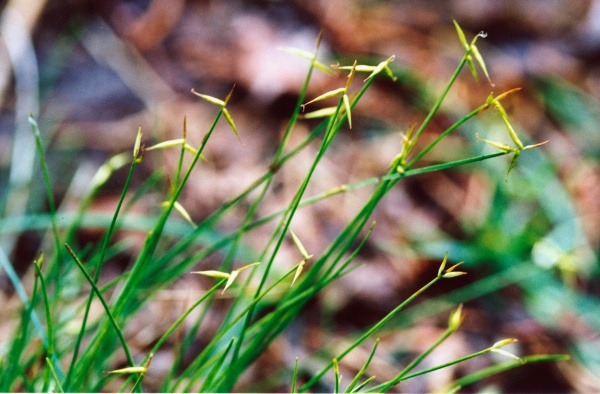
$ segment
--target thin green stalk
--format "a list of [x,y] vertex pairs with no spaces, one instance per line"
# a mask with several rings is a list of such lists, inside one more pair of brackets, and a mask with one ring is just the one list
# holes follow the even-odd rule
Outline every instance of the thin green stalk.
[[174,187],[177,187],[180,183],[181,172],[183,167],[183,163],[186,150],[187,136],[187,117],[184,117],[183,128],[183,143],[182,141],[180,152],[178,164],[176,168]]
[[[217,333],[212,339],[210,343],[206,346],[197,358],[199,364],[202,364],[227,332],[247,314],[249,310],[261,300],[286,278],[295,272],[296,268],[294,267],[287,272],[270,286],[256,299],[249,304],[242,310],[226,325],[221,327]],[[175,387],[173,391],[177,391],[177,387]]]
[[376,378],[376,376],[372,376],[367,379],[361,384],[356,387],[352,392],[353,393],[357,393],[355,392],[361,393],[363,392],[363,388]]
[[200,388],[200,392],[211,391],[212,384],[219,371],[223,365],[227,356],[232,348],[232,347],[236,340],[236,338],[232,337],[228,345],[221,356],[215,363],[211,363],[212,367],[211,370],[207,376],[205,382]]
[[[427,374],[456,364],[463,362],[490,352],[490,348],[485,349],[468,355],[437,366],[421,370],[417,372],[407,375],[398,378],[396,384],[402,381],[408,380],[412,378]],[[365,392],[378,392],[385,391],[384,388],[388,383],[383,383],[381,384],[370,388]]]
[[405,169],[409,169],[419,160],[424,156],[432,149],[441,141],[445,138],[452,132],[457,129],[463,124],[483,111],[489,107],[487,103],[480,106],[456,122],[437,137],[417,154],[405,167]]
[[[221,108],[215,118],[211,126],[205,135],[200,146],[180,184],[175,190],[168,204],[164,209],[159,219],[154,228],[148,235],[140,253],[134,263],[129,275],[116,299],[113,312],[115,316],[120,316],[136,287],[141,279],[140,276],[148,262],[152,257],[157,247],[168,218],[192,171],[200,157],[207,142],[215,128],[218,121],[223,113],[223,108]],[[90,348],[98,348],[107,332],[107,328],[105,325],[96,335],[93,339]],[[89,370],[91,364],[96,358],[91,353],[83,365],[81,365],[82,370]]]
[[322,38],[323,32],[322,30],[318,35],[313,54],[313,57],[303,84],[300,90],[297,101],[281,141],[274,156],[273,163],[269,168],[275,172],[282,166],[280,160],[282,155],[283,155],[289,139],[291,135],[292,130],[295,125],[307,92],[308,88],[315,66],[317,55]]
[[[28,122],[30,123],[35,138],[37,150],[40,157],[40,164],[42,169],[42,173],[48,199],[48,203],[52,226],[52,231],[55,248],[55,256],[54,263],[51,270],[52,276],[56,278],[58,276],[59,270],[58,264],[61,260],[61,253],[60,240],[56,216],[56,205],[49,173],[38,123],[31,114],[28,118]],[[60,293],[60,280],[56,280],[54,295],[56,298]]]
[[[34,266],[38,277],[42,293],[44,304],[46,319],[47,333],[48,343],[46,351],[48,358],[53,359],[55,355],[54,352],[54,335],[51,311],[50,310],[50,303],[47,289],[44,277],[40,267],[43,258],[41,255],[40,258],[34,262]],[[47,375],[44,382],[43,391],[48,391],[49,379],[48,381],[49,376]]]
[[[260,294],[269,274],[271,267],[287,233],[289,226],[302,197],[317,166],[324,154],[333,136],[339,129],[334,129],[333,124],[326,132],[319,150],[309,170],[286,212],[283,217],[282,221],[276,230],[280,234],[269,259],[267,263],[260,282],[255,294],[255,298]],[[254,307],[249,310],[240,334],[240,339],[235,348],[231,364],[226,373],[229,377],[237,376],[242,372],[236,369],[238,356],[245,337],[245,330],[249,327],[254,311]],[[219,387],[219,391],[229,391],[233,385],[235,379],[230,379],[226,382],[226,386]],[[340,98],[335,114],[333,118],[337,118],[343,102]]]
[[[339,354],[336,359],[341,360],[352,350],[382,327],[384,325],[395,315],[399,312],[407,305],[442,278],[443,276],[439,275],[414,293],[403,302],[395,308],[382,319],[368,330],[366,331],[346,349]],[[334,365],[331,361],[328,365],[315,375],[298,390],[302,392],[307,390],[313,385]]]
[[[92,179],[89,192],[82,198],[77,211],[70,223],[64,226],[67,228],[65,232],[64,238],[66,243],[71,243],[76,232],[80,228],[85,215],[97,194],[112,174],[130,161],[130,154],[127,152],[123,152],[109,158],[97,171]],[[64,222],[64,216],[61,215],[61,222]]]
[[400,382],[404,376],[418,365],[435,349],[451,335],[455,332],[457,327],[449,327],[441,336],[422,353],[418,356],[395,377],[378,389],[378,393],[385,392],[390,388]]
[[433,117],[439,109],[443,101],[454,84],[458,76],[462,70],[467,61],[470,51],[467,51],[461,60],[447,84],[441,94],[435,102],[424,120],[419,128],[415,133],[414,140],[416,141],[424,131],[431,121]]
[[[97,284],[100,275],[110,240],[111,240],[122,205],[130,184],[137,162],[138,162],[134,156],[131,164],[129,172],[114,214],[107,232],[105,235],[96,266],[93,281]],[[81,342],[84,336],[94,292],[90,292],[86,305],[80,330],[75,343],[70,365],[64,385],[65,390],[69,390],[71,379],[79,352]]]
[[530,356],[522,357],[520,361],[511,361],[499,364],[486,368],[465,376],[455,381],[449,389],[450,392],[456,392],[466,386],[477,382],[483,379],[514,368],[519,367],[526,363],[531,363],[553,361],[565,361],[570,359],[570,356],[566,355],[536,355]]
[[364,374],[366,370],[370,364],[378,346],[379,342],[379,338],[375,340],[375,344],[369,356],[366,361],[345,390],[345,393],[351,392],[358,383]]
[[334,379],[334,393],[336,394],[340,392],[340,386],[341,378],[339,374],[339,367],[337,359],[333,359]]
[[[220,286],[224,284],[226,280],[223,279],[218,282],[193,304],[169,327],[148,353],[148,356],[141,362],[141,366],[147,363],[151,355],[156,354],[157,352],[164,343],[173,333],[188,316],[194,310],[205,300],[214,294],[218,290]],[[143,376],[140,376],[136,382],[134,388],[140,384]]]
[[[294,214],[298,207],[304,192],[311,177],[318,163],[322,157],[333,138],[341,128],[343,123],[347,118],[348,112],[339,117],[339,122],[334,121],[338,118],[344,100],[340,98],[335,112],[333,116],[325,134],[320,148],[304,180],[292,202],[288,208],[288,212],[284,214],[282,221],[278,229],[281,229],[280,235],[263,274],[262,278],[256,293],[258,294],[268,275],[272,263],[286,234]],[[240,341],[237,343],[230,371],[235,368],[239,352],[244,341],[245,331],[248,327],[254,311],[250,309],[240,335]],[[357,103],[371,83],[373,79],[371,78],[365,83],[361,89],[355,96],[349,108],[353,108]],[[232,387],[234,379],[229,379],[228,387],[222,386],[219,389],[224,390]]]

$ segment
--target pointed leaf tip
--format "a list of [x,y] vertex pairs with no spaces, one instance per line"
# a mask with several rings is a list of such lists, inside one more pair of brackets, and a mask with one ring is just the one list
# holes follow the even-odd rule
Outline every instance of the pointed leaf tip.
[[239,142],[243,145],[243,143],[241,139],[237,128],[229,112],[226,108],[222,108],[223,114],[225,117],[227,121],[237,138]]
[[466,50],[468,50],[469,49],[469,45],[466,39],[466,37],[462,29],[459,25],[457,21],[453,19],[453,23],[457,32],[457,34],[461,43],[465,49]]

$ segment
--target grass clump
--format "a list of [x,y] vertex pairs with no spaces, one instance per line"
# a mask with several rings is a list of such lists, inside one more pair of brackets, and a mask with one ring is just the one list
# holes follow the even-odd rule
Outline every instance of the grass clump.
[[[459,25],[455,25],[465,53],[452,76],[421,124],[406,131],[399,144],[399,152],[381,176],[337,187],[313,197],[306,197],[307,188],[320,163],[346,125],[352,129],[352,112],[376,78],[395,78],[391,68],[392,56],[377,64],[338,66],[339,71],[348,73],[345,85],[313,98],[306,97],[313,70],[331,71],[317,60],[318,42],[313,53],[290,49],[286,50],[311,61],[295,108],[268,170],[237,196],[222,205],[199,223],[194,222],[179,199],[218,123],[223,117],[239,140],[243,139],[227,106],[235,88],[223,99],[191,91],[218,110],[199,147],[189,145],[185,119],[182,137],[147,147],[142,146],[142,130],[138,130],[132,152],[114,156],[99,170],[80,206],[65,228],[59,229],[49,173],[37,122],[31,117],[49,202],[53,244],[34,264],[37,276],[28,292],[2,253],[0,261],[23,302],[18,328],[0,352],[0,391],[102,391],[118,380],[122,391],[141,392],[146,374],[151,373],[153,356],[177,335],[172,364],[157,389],[164,392],[184,391],[230,392],[248,369],[301,313],[306,304],[331,283],[361,266],[354,262],[376,227],[370,218],[382,199],[404,178],[487,160],[504,155],[512,155],[506,177],[522,153],[541,144],[523,145],[500,101],[514,91],[490,96],[485,102],[462,117],[422,148],[419,141],[466,65],[477,78],[476,65],[490,78],[476,43],[481,34],[468,42]],[[561,359],[565,356],[543,355],[518,357],[501,349],[515,340],[508,338],[480,351],[430,368],[413,372],[430,353],[461,327],[464,315],[460,304],[450,315],[446,331],[390,380],[379,380],[376,375],[364,378],[378,347],[377,333],[418,297],[439,282],[467,274],[457,269],[461,263],[448,265],[448,253],[442,259],[437,275],[350,342],[348,346],[307,379],[301,373],[303,360],[297,358],[288,380],[292,393],[312,390],[332,375],[334,383],[326,388],[336,392],[385,391],[404,381],[493,351],[515,359],[461,378],[448,388],[452,392],[493,374],[530,362]],[[130,190],[137,166],[155,150],[179,148],[179,158],[175,173],[168,175],[169,185],[161,210],[136,256],[122,276],[99,286],[103,265],[109,256],[119,253],[123,246],[113,240],[141,193]],[[133,354],[128,341],[132,319],[142,313],[145,304],[177,279],[191,273],[214,278],[215,283],[185,311],[144,354]],[[321,254],[313,255],[291,228],[298,209],[335,195],[370,185],[376,185],[368,200]],[[514,145],[485,140],[499,151],[438,164],[419,166],[423,157],[451,134],[488,109],[496,109]],[[74,235],[88,213],[89,204],[115,170],[129,163],[129,171],[116,209],[99,244],[91,248],[77,248]],[[318,141],[316,154],[296,192],[284,209],[257,219],[257,213],[278,172],[301,150]],[[194,355],[187,350],[222,294],[231,294],[231,302],[213,337]],[[275,222],[274,229],[254,261],[243,261],[244,240],[249,231]],[[369,357],[345,387],[338,364],[353,350],[373,343]],[[275,269],[283,244],[292,241],[303,259],[286,271]],[[295,147],[289,147],[290,136],[300,119],[324,119]],[[244,207],[244,216],[237,230],[228,234],[214,231],[232,208]],[[190,224],[181,236],[173,236],[166,231],[176,211]],[[216,252],[224,254],[220,266],[209,270],[191,271],[196,264]],[[334,106],[308,112],[316,101],[338,98]],[[103,317],[93,319],[90,312],[95,298],[102,304]],[[358,91],[353,90],[358,72],[368,73]],[[82,303],[72,294],[85,288],[90,292]],[[69,284],[63,278],[77,278],[88,286]],[[185,330],[182,324],[193,315],[195,319]],[[76,316],[82,316],[75,326],[69,322]]]

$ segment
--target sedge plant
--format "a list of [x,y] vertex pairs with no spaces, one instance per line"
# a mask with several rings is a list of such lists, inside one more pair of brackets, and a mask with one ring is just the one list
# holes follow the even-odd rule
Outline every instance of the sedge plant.
[[[462,117],[423,148],[419,141],[465,67],[476,77],[478,66],[489,80],[487,69],[476,45],[481,33],[468,42],[459,25],[454,23],[465,52],[454,73],[420,125],[407,131],[398,143],[399,152],[380,176],[333,188],[309,197],[306,191],[320,163],[345,127],[353,128],[352,112],[376,78],[395,78],[390,66],[394,55],[375,65],[356,64],[334,68],[348,74],[344,86],[311,98],[306,96],[313,72],[335,72],[317,60],[320,35],[313,53],[285,47],[286,52],[308,60],[308,71],[295,107],[269,168],[249,186],[199,222],[195,222],[180,199],[194,168],[201,168],[204,151],[219,122],[225,121],[240,141],[244,140],[227,105],[235,91],[233,87],[224,100],[191,90],[204,104],[216,107],[216,113],[198,148],[189,144],[187,122],[183,122],[183,137],[144,147],[139,129],[131,152],[117,154],[99,169],[77,211],[69,216],[66,225],[59,226],[43,144],[37,122],[31,117],[49,202],[52,243],[45,247],[51,252],[35,261],[36,277],[29,291],[12,269],[9,259],[0,252],[0,263],[20,295],[22,306],[14,336],[0,348],[0,391],[101,391],[119,384],[122,391],[141,392],[145,385],[144,378],[153,371],[152,358],[169,341],[177,342],[171,347],[173,364],[156,390],[168,392],[181,391],[231,392],[241,376],[302,312],[307,303],[339,278],[360,267],[355,261],[377,226],[370,219],[382,199],[405,178],[512,154],[507,177],[522,152],[542,144],[523,146],[501,102],[514,91],[489,96],[485,102]],[[304,392],[333,377],[332,392],[385,391],[408,379],[494,351],[515,358],[500,348],[514,341],[511,337],[476,353],[427,369],[414,372],[421,361],[459,328],[464,316],[460,305],[451,313],[447,330],[391,380],[383,381],[366,373],[378,347],[377,334],[388,322],[438,282],[467,274],[457,269],[461,263],[446,266],[451,256],[445,255],[436,276],[365,331],[351,340],[349,346],[324,363],[324,367],[303,382],[299,374],[303,361],[298,357],[289,372],[290,391]],[[216,283],[195,300],[145,354],[134,353],[128,339],[134,334],[129,328],[134,318],[143,313],[143,307],[161,291],[188,274],[213,278]],[[321,254],[313,254],[292,229],[296,212],[306,206],[371,184],[375,188],[359,210]],[[420,166],[423,157],[452,133],[485,110],[496,110],[513,145],[481,139],[497,148],[498,152],[437,164]],[[129,211],[147,189],[161,188],[160,177],[169,179],[168,187],[161,190],[165,200],[150,227],[138,221],[136,226],[147,231],[144,243],[122,276],[101,286],[99,280],[105,261],[127,247],[115,241],[115,234],[137,217]],[[116,170],[129,164],[129,171],[117,206],[100,243],[90,248],[77,247],[74,236],[88,218],[91,201]],[[319,145],[303,180],[284,209],[256,217],[280,169],[290,164],[297,153],[312,145]],[[130,190],[132,177],[146,156],[165,149],[178,149],[178,159],[174,174],[155,173],[135,191]],[[212,337],[193,355],[188,351],[218,297],[231,294],[227,310]],[[538,355],[519,358],[481,371],[479,375],[465,376],[447,390],[454,391],[490,375],[530,362],[560,359],[564,356]],[[341,361],[358,346],[373,346],[360,371],[346,384],[338,369]],[[244,242],[248,233],[269,223],[275,224],[267,242],[252,254]],[[300,144],[289,146],[296,124],[307,119],[322,119]],[[245,207],[238,229],[228,234],[219,229],[219,224],[235,208]],[[280,270],[281,250],[285,242],[293,242],[301,258]],[[223,256],[220,266],[193,272],[194,266],[216,252]],[[337,98],[337,105],[314,110],[317,101]],[[103,313],[99,318],[89,314],[94,300],[101,302]],[[63,277],[78,278],[79,286],[64,284]],[[83,302],[73,295],[72,286],[79,292],[88,292]],[[355,89],[359,73],[367,73],[359,88]]]

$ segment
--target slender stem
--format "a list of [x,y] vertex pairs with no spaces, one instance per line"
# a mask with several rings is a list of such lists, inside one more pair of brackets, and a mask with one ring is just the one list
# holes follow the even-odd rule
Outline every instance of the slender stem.
[[[109,242],[111,238],[116,225],[117,219],[127,192],[136,166],[137,160],[134,159],[131,164],[129,172],[118,203],[107,232],[105,235],[98,260],[96,266],[93,281],[97,283],[101,272]],[[68,391],[77,358],[79,353],[80,345],[84,335],[90,310],[94,292],[90,292],[86,305],[80,330],[75,343],[70,366],[64,385],[64,389]]]
[[[50,303],[47,289],[44,277],[40,267],[41,257],[38,261],[34,262],[34,266],[39,279],[40,284],[43,298],[46,317],[48,343],[46,352],[49,359],[54,359],[54,333],[53,328],[52,317],[50,309]],[[43,391],[47,391],[49,382],[47,379],[44,383],[44,387]]]
[[419,128],[415,134],[414,139],[417,140],[424,131],[431,121],[433,117],[437,112],[443,101],[447,95],[467,61],[469,53],[467,52],[463,57],[454,72],[449,81],[446,85],[443,91],[434,104]]
[[407,366],[394,378],[388,382],[378,389],[378,392],[386,392],[391,386],[395,385],[401,381],[403,376],[404,376],[420,363],[435,349],[443,342],[453,333],[456,331],[456,328],[448,328],[439,338],[422,353],[417,357]]
[[[377,323],[364,333],[347,348],[336,357],[337,360],[341,360],[351,351],[366,339],[372,335],[390,320],[395,315],[416,298],[434,284],[442,278],[438,276],[432,280],[420,289],[414,293],[403,302],[395,308]],[[299,389],[299,392],[303,392],[307,390],[312,386],[334,365],[331,361],[328,365],[315,375]]]
[[424,156],[432,149],[441,141],[445,138],[452,132],[472,118],[490,106],[487,104],[483,104],[455,123],[447,129],[437,137],[413,158],[405,167],[405,169],[409,169],[419,160]]

